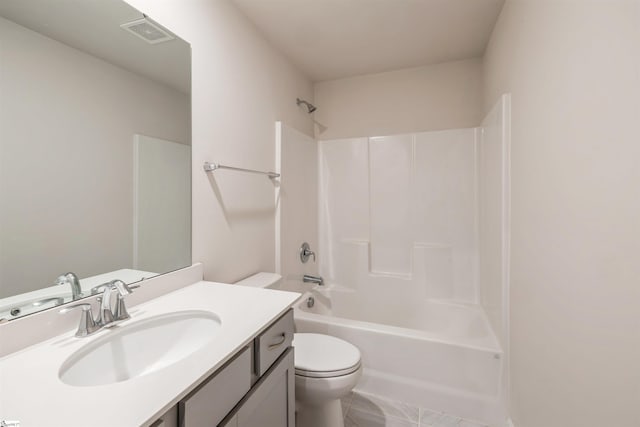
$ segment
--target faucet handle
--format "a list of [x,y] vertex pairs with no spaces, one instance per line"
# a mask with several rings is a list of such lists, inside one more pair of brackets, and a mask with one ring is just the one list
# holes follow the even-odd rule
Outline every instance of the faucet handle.
[[77,308],[81,308],[82,309],[80,321],[75,337],[85,337],[90,335],[98,331],[102,327],[96,323],[92,315],[92,308],[90,304],[86,303],[81,303],[68,306],[64,308],[59,311],[60,314],[65,314]]
[[129,285],[122,281],[122,280],[117,279],[112,281],[108,284],[118,290],[120,296],[123,296],[131,294],[134,291],[132,290],[140,287],[140,285]]
[[300,259],[302,263],[306,263],[308,261],[309,257],[313,257],[313,261],[315,264],[316,260],[316,257],[315,252],[311,250],[309,244],[305,241],[301,246],[299,251]]
[[132,290],[140,287],[140,285],[128,285],[124,282],[118,279],[105,283],[101,284],[91,288],[91,294],[93,295],[97,294],[102,293],[107,286],[113,288],[115,287],[119,292],[121,294],[126,295],[133,292]]
[[113,312],[114,321],[119,322],[130,318],[128,311],[127,311],[123,295],[119,293],[117,296],[115,308]]
[[99,285],[98,285],[91,288],[91,295],[94,295],[105,292],[104,291],[105,287],[109,286],[109,283],[104,283]]
[[115,280],[110,282],[115,288],[118,292],[116,299],[116,304],[113,312],[114,320],[116,322],[128,319],[130,316],[127,311],[124,299],[124,296],[128,295],[133,293],[133,289],[139,288],[141,285],[128,285],[121,280]]

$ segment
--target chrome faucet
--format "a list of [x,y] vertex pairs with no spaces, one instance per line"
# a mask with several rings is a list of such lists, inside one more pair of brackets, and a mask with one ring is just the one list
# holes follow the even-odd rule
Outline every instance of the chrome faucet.
[[[102,328],[107,328],[113,326],[121,321],[130,318],[124,303],[124,296],[132,293],[132,289],[138,288],[141,285],[129,286],[121,280],[114,280],[106,284],[101,285],[94,290],[102,292],[102,295],[96,299],[100,304],[99,310],[95,320],[92,315],[91,305],[86,303],[73,305],[60,310],[61,315],[77,308],[82,308],[82,314],[76,337],[85,337],[94,333]],[[115,307],[111,307],[112,291],[117,291],[117,299]]]
[[67,273],[59,276],[55,281],[55,285],[68,285],[71,287],[72,295],[72,300],[76,300],[83,296],[82,293],[79,279],[78,279],[77,275],[72,272]]
[[[97,321],[102,327],[110,327],[130,317],[126,309],[124,300],[124,296],[131,294],[133,289],[137,288],[141,285],[135,285],[129,286],[121,280],[116,279],[98,288],[103,290],[102,296],[98,298],[101,303]],[[112,291],[117,291],[116,302],[115,306],[112,306],[111,299],[111,295]]]
[[308,275],[304,275],[303,278],[303,282],[308,283],[314,283],[321,286],[325,284],[322,277],[318,276]]

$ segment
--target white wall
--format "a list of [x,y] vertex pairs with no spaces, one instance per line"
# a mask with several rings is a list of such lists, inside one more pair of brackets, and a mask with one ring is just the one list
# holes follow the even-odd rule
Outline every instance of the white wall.
[[512,168],[511,357],[511,411],[516,427],[638,427],[640,421],[640,147],[637,130],[640,119],[640,2],[633,0],[587,1],[561,0],[507,0],[490,42],[484,61],[486,111],[504,92],[512,92]]
[[478,126],[482,119],[482,63],[480,59],[471,59],[463,61],[449,62],[440,64],[320,82],[315,84],[315,103],[319,109],[313,115],[320,125],[316,129],[316,138],[325,140],[365,136],[402,134],[433,130],[473,127]]
[[[185,143],[189,138],[189,103],[188,96],[0,18],[0,61],[2,65],[2,78],[0,82],[0,216],[0,296],[14,295],[52,284],[58,275],[73,269],[80,278],[132,266],[133,194],[133,137],[136,132]],[[38,260],[38,268],[34,268],[33,260]]]
[[280,120],[307,134],[313,134],[312,123],[309,116],[295,105],[296,96],[313,101],[312,83],[266,42],[247,19],[228,0],[191,0],[187,2],[176,0],[127,0],[134,6],[188,41],[192,47],[193,197],[193,262],[204,262],[204,275],[207,280],[234,281],[258,271],[275,271],[275,218],[274,185],[267,177],[220,170],[208,176],[201,169],[205,161],[218,162],[235,166],[273,171],[275,164],[275,145],[274,122]]
[[[279,122],[276,124],[277,146],[277,169],[281,174],[277,195],[277,202],[278,206],[276,244],[276,272],[286,278],[301,281],[304,274],[317,274],[319,259],[323,254],[318,250],[318,147],[314,139]],[[310,247],[316,254],[315,260],[310,257],[306,263],[301,262],[299,254],[300,245],[304,242],[309,243]]]

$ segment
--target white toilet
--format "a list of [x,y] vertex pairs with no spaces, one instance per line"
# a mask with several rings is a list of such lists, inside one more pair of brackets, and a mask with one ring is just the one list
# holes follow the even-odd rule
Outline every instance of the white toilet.
[[[348,394],[357,383],[362,373],[361,356],[359,349],[355,346],[343,340],[329,335],[310,333],[295,333],[293,343],[294,349],[296,408],[296,427],[344,427],[343,417],[340,399]],[[239,285],[268,288],[276,287],[282,276],[272,273],[258,273],[235,284]]]
[[341,339],[327,335],[311,333],[296,333],[293,340],[295,365],[296,411],[296,427],[343,427],[343,417],[340,399],[348,394],[358,382],[362,372],[360,353],[357,347]]

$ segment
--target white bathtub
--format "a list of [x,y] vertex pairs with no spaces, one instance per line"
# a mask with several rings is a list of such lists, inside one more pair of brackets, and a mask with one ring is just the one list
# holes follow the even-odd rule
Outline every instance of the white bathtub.
[[[362,353],[364,372],[357,389],[371,393],[495,425],[503,425],[505,421],[502,394],[503,354],[483,310],[477,306],[429,300],[415,301],[409,307],[388,301],[383,308],[368,304],[366,296],[360,296],[351,290],[330,285],[307,290],[293,308],[297,331],[323,333],[342,338],[358,346]],[[282,287],[300,291],[300,285],[289,282]],[[314,299],[313,307],[306,306],[309,296]]]

